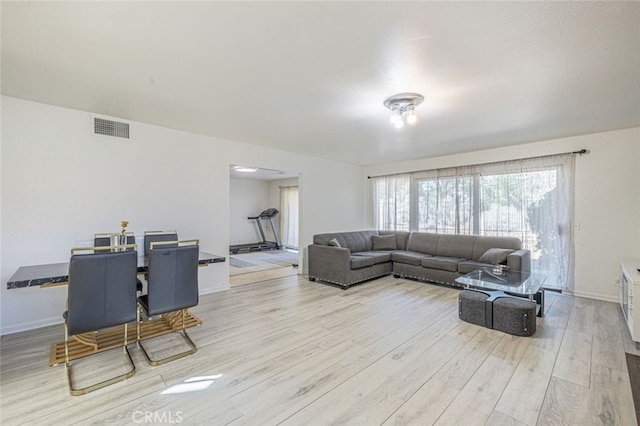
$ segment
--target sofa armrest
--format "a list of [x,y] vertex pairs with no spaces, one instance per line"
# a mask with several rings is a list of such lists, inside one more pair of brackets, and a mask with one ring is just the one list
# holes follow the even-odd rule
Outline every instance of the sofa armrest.
[[526,272],[530,272],[531,268],[531,254],[529,250],[524,249],[520,249],[512,253],[507,256],[507,265],[510,270],[517,271]]
[[318,278],[332,282],[342,283],[346,279],[346,275],[350,272],[350,264],[351,250],[347,248],[313,244],[308,246],[308,257],[309,277]]

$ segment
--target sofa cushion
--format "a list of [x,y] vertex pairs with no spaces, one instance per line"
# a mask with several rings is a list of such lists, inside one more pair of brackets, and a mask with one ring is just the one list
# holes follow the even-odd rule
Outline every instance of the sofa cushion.
[[423,253],[419,253],[410,251],[394,251],[391,255],[391,260],[395,262],[405,263],[411,265],[420,266],[422,260],[431,256]]
[[374,264],[389,262],[391,259],[391,255],[392,251],[369,251],[365,252],[361,252],[353,253],[353,256],[365,256],[372,257],[374,261]]
[[329,240],[328,245],[331,246],[338,247],[342,247],[336,238],[331,238],[333,239]]
[[496,265],[506,263],[507,256],[515,251],[510,249],[494,248],[489,248],[478,260],[478,262],[483,263],[487,263],[492,265]]
[[407,245],[407,250],[415,252],[433,255],[437,255],[438,241],[441,235],[429,233],[417,233],[413,232],[409,237]]
[[494,248],[499,248],[517,250],[521,249],[521,242],[518,238],[512,237],[481,236],[477,238],[474,245],[472,257],[468,259],[477,260],[489,249]]
[[319,234],[314,235],[313,240],[313,244],[325,245],[329,245],[329,241],[335,238],[342,248],[348,248],[353,252],[368,251],[372,250],[371,235],[378,235],[378,231],[355,231],[353,232],[342,232]]
[[352,255],[350,258],[350,266],[352,270],[357,269],[359,269],[367,267],[374,265],[374,258],[370,256],[366,256]]
[[470,260],[459,262],[458,267],[458,273],[463,274],[467,274],[475,270],[485,267],[493,267],[493,264],[481,263],[476,261]]
[[[360,231],[358,232],[346,232],[341,234],[344,239],[346,243],[346,247],[350,248],[352,252],[368,251],[372,249],[371,236],[372,235],[371,231]],[[377,235],[377,232],[374,233]]]
[[390,251],[397,250],[396,237],[395,235],[387,235],[381,236],[371,235],[372,243],[372,247],[374,251],[382,250],[386,250]]
[[465,259],[472,259],[472,255],[475,241],[478,237],[469,235],[441,235],[438,242],[437,256],[462,258]]
[[421,265],[422,267],[453,272],[457,272],[459,263],[466,260],[466,259],[461,258],[445,257],[439,256],[435,256],[426,258],[421,261]]
[[396,249],[401,250],[407,250],[407,242],[412,232],[406,231],[388,231],[382,230],[378,232],[380,236],[395,235],[396,241]]

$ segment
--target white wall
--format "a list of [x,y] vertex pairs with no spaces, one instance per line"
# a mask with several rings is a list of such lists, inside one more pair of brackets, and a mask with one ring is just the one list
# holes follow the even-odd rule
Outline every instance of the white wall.
[[298,178],[290,178],[288,179],[284,179],[268,181],[269,191],[269,205],[276,208],[280,211],[280,186],[297,186],[299,182],[298,183]]
[[[590,153],[576,158],[576,174],[575,221],[581,228],[575,231],[575,274],[574,295],[606,300],[617,301],[619,289],[616,284],[619,273],[618,261],[623,258],[640,258],[640,128],[633,128],[502,148],[441,157],[423,159],[369,167],[365,169],[365,174],[371,176],[522,158],[587,149]],[[372,219],[370,194],[368,189],[367,204],[367,218]]]
[[[271,207],[270,202],[269,183],[265,181],[231,178],[230,181],[230,225],[229,229],[230,237],[230,244],[242,244],[259,242],[263,239],[260,234],[255,220],[249,220],[248,217],[254,217],[267,208]],[[271,241],[269,232],[267,239]]]
[[[301,206],[300,244],[306,247],[314,234],[334,230],[360,228],[364,217],[364,190],[366,182],[360,167],[139,123],[131,122],[130,141],[91,135],[89,113],[2,96],[1,271],[2,278],[0,330],[3,334],[60,322],[67,287],[6,289],[6,283],[19,266],[69,261],[69,248],[90,239],[95,232],[117,230],[121,219],[130,220],[129,229],[139,234],[146,230],[173,228],[178,230],[181,238],[199,237],[203,250],[227,256],[229,241],[229,164],[250,164],[264,168],[300,171]],[[201,293],[228,289],[228,263],[201,268]]]

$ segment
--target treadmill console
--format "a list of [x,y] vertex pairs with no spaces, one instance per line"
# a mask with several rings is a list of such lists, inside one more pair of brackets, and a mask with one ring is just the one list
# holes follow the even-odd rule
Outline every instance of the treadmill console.
[[279,212],[277,209],[273,208],[269,208],[269,209],[262,211],[258,217],[263,218],[272,218],[276,216]]

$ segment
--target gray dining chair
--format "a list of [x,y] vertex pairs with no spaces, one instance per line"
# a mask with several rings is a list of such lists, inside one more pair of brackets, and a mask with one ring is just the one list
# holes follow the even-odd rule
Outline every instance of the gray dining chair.
[[[199,300],[198,291],[198,267],[199,245],[198,240],[186,240],[184,241],[164,241],[154,242],[150,244],[148,268],[148,281],[147,294],[142,296],[138,297],[137,334],[137,342],[149,364],[158,365],[193,354],[197,351],[197,347],[185,330],[186,309],[197,305]],[[156,315],[172,315],[171,321],[178,324],[182,335],[190,349],[180,353],[160,359],[152,359],[143,345],[141,336],[142,316],[143,311],[150,318]]]
[[[111,246],[111,236],[117,233],[96,233],[94,236],[94,247],[102,247]],[[126,245],[132,244],[136,244],[135,236],[133,232],[125,232],[126,238]]]
[[169,247],[175,247],[175,243],[178,239],[177,231],[144,231],[144,255],[149,257],[150,244],[154,242],[175,242],[166,246]]
[[[136,289],[137,253],[135,245],[120,246],[131,251],[109,252],[101,253],[102,247],[72,248],[69,269],[69,276],[67,310],[63,313],[65,338],[65,366],[71,395],[80,395],[99,389],[130,377],[135,373],[135,366],[127,349],[128,339],[127,323],[136,320]],[[83,388],[75,388],[73,384],[72,369],[69,351],[69,337],[90,333],[94,338],[96,331],[123,325],[122,348],[126,355],[131,369],[125,373],[110,378]],[[80,254],[87,251],[91,253]]]
[[[94,236],[94,246],[102,248],[107,247],[111,247],[111,238],[114,233],[96,233]],[[136,243],[135,236],[133,232],[126,232],[126,245],[135,245]],[[143,291],[143,284],[141,280],[137,278],[136,285],[136,289],[139,293]],[[132,250],[131,248],[126,250]]]

